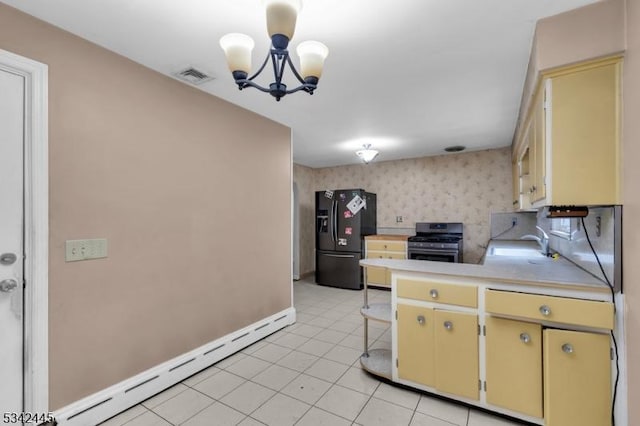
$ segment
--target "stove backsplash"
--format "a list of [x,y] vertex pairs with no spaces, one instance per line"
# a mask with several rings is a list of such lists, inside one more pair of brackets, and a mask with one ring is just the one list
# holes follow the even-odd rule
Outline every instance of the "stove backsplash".
[[[619,292],[622,288],[621,265],[622,260],[621,251],[621,206],[611,206],[607,207],[590,207],[588,216],[583,219],[589,236],[606,274],[609,280]],[[537,213],[537,224],[550,235],[550,248],[602,280],[602,274],[595,257],[588,243],[585,232],[582,227],[580,218],[570,218],[570,238],[558,236],[552,232],[552,222],[559,219],[546,218],[548,208],[540,208]]]

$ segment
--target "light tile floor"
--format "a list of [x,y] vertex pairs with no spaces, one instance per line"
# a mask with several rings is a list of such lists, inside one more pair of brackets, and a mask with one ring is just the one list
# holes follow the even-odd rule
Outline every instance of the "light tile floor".
[[[359,313],[363,300],[363,292],[318,286],[311,279],[294,282],[294,304],[297,311],[297,323],[269,336],[264,339],[105,422],[102,426],[156,426],[179,425],[191,426],[258,425],[282,426],[349,425],[375,426],[513,426],[519,424],[473,409],[379,381],[360,368],[359,357],[363,349],[363,320]],[[391,347],[391,335],[388,325],[370,321],[369,337],[373,347]],[[371,303],[390,301],[390,292],[381,290],[370,290],[369,297]]]

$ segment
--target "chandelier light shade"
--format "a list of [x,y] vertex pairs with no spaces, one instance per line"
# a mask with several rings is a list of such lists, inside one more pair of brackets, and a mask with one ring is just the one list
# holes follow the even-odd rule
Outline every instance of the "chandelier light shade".
[[370,144],[367,144],[363,145],[363,150],[356,151],[356,155],[357,155],[362,159],[365,164],[367,164],[370,162],[378,155],[379,151],[372,149]]
[[255,43],[249,36],[237,33],[231,33],[221,37],[220,44],[225,53],[229,68],[232,72],[237,71],[241,71],[247,74],[251,71],[251,56]]
[[324,62],[328,54],[328,48],[322,43],[314,41],[306,41],[299,44],[296,50],[300,59],[300,74],[305,80],[312,76],[317,79],[321,78]]
[[288,40],[292,40],[295,30],[297,16],[301,9],[302,5],[301,0],[263,0],[263,4],[266,10],[267,29],[269,36],[272,40],[274,36],[279,34],[285,36]]
[[[303,5],[300,0],[262,0],[266,10],[267,29],[271,42],[271,48],[260,68],[253,75],[249,77],[251,70],[251,55],[254,43],[252,38],[243,34],[233,33],[223,36],[220,40],[220,44],[225,53],[228,66],[240,90],[250,87],[269,93],[278,101],[285,95],[299,91],[304,91],[312,95],[321,77],[325,59],[328,55],[328,48],[322,43],[315,41],[307,41],[299,44],[297,51],[300,58],[301,72],[297,71],[289,55],[288,46],[294,35],[298,13]],[[274,80],[268,87],[264,87],[252,81],[265,69],[270,60],[273,64]],[[290,90],[282,80],[287,65],[300,84],[296,87]]]

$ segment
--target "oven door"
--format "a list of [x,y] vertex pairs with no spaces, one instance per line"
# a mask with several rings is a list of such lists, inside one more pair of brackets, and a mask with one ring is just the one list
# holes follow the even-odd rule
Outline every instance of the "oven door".
[[458,251],[454,250],[421,249],[413,248],[408,248],[408,258],[416,260],[424,260],[444,262],[454,263],[458,263],[459,261]]

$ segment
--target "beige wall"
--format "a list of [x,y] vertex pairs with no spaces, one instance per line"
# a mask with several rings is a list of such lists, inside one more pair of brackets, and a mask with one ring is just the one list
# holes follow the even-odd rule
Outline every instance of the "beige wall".
[[567,65],[623,52],[625,48],[625,31],[622,23],[624,19],[624,0],[604,0],[560,14],[542,19],[537,22],[523,94],[520,113],[521,117],[526,108],[537,83],[537,78],[540,72]]
[[536,53],[535,57],[537,70],[541,71],[568,64],[596,58],[616,52],[623,52],[625,36],[622,23],[624,19],[624,0],[607,0],[598,2],[554,16],[539,20],[536,26],[536,32],[534,46]]
[[[378,227],[391,227],[414,228],[415,222],[432,221],[464,222],[464,262],[473,263],[479,261],[489,237],[489,224],[490,212],[512,211],[511,198],[512,184],[510,148],[499,149],[422,158],[326,168],[313,169],[314,188],[311,193],[317,190],[349,188],[362,188],[377,194],[377,217]],[[311,242],[300,244],[305,247],[314,247],[314,229],[313,224],[300,235]],[[395,217],[402,214],[404,222],[397,225]],[[294,180],[298,170],[294,168]]]
[[[28,16],[0,3],[0,47],[49,65],[50,237],[49,285],[50,409],[56,409],[292,305],[290,240],[291,220],[290,129],[161,75],[106,50]],[[107,237],[110,256],[106,259],[68,263],[64,259],[65,239]]]
[[640,425],[640,362],[640,292],[640,231],[640,167],[640,123],[638,119],[640,115],[640,3],[636,0],[627,0],[626,28],[627,32],[627,48],[624,65],[623,120],[623,193],[624,212],[623,245],[623,279],[627,302],[626,315],[627,341],[628,347],[627,360],[629,391],[628,403],[629,411],[629,425]]

